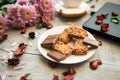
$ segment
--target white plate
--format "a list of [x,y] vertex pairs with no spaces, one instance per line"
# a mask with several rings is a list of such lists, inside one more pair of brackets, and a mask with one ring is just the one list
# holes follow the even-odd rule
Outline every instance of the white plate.
[[[55,4],[55,8],[58,13],[59,13],[61,9],[65,9],[64,4],[61,2],[63,1],[59,2],[56,2]],[[82,2],[78,8],[81,9],[81,8],[85,8],[87,11],[88,13],[90,11],[90,7],[87,3],[83,2]]]
[[[57,34],[59,34],[64,31],[64,29],[68,28],[68,26],[60,26],[58,27],[54,27],[46,31],[39,37],[38,42],[38,47],[39,51],[43,56],[49,60],[57,62],[53,59],[51,58],[47,55],[47,51],[48,52],[50,51],[44,48],[40,45],[43,41],[48,35]],[[95,52],[97,49],[91,49],[87,51],[89,52],[85,55],[71,55],[66,58],[66,59],[59,62],[58,63],[66,64],[70,64],[79,63],[84,61],[91,57]],[[88,37],[95,40],[95,39],[92,35],[92,33],[91,35],[88,31]]]

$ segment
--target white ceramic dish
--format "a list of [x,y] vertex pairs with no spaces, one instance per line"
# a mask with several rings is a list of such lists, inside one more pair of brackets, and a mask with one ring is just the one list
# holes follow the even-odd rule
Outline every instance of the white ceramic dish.
[[[60,34],[63,30],[64,32],[64,29],[68,28],[68,26],[58,26],[60,27],[55,27],[48,30],[41,35],[38,40],[38,49],[42,56],[49,60],[57,62],[53,59],[51,58],[47,55],[47,51],[48,52],[50,51],[44,48],[40,45],[43,41],[48,35],[56,34]],[[64,60],[57,63],[68,64],[73,64],[82,62],[86,60],[92,56],[93,54],[94,56],[94,54],[97,49],[91,49],[87,51],[89,52],[85,55],[80,56],[82,55],[71,55],[69,56]],[[94,36],[88,32],[88,37],[95,40]]]
[[[62,1],[60,2],[56,2],[55,4],[55,8],[58,13],[59,13],[61,9],[66,9],[66,7],[64,7],[64,5]],[[90,11],[90,7],[87,3],[83,2],[82,1],[78,8],[81,9],[81,7],[86,9],[88,13]]]

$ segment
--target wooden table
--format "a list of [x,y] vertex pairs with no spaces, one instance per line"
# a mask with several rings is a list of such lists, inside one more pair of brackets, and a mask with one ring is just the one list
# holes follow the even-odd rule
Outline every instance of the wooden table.
[[[5,80],[19,80],[21,76],[22,76],[27,73],[31,73],[31,75],[27,78],[34,80],[52,80],[54,74],[56,74],[59,76],[60,80],[62,80],[62,72],[66,71],[69,66],[73,67],[76,71],[77,72],[74,76],[74,80],[120,80],[120,44],[117,43],[101,37],[97,36],[96,37],[97,40],[101,40],[103,43],[103,45],[97,49],[97,50],[93,56],[89,59],[81,63],[75,64],[68,64],[70,65],[64,64],[57,64],[59,65],[55,68],[51,68],[48,64],[48,60],[47,60],[42,56],[41,56],[39,51],[38,50],[37,45],[39,36],[45,31],[47,30],[46,28],[38,29],[37,29],[34,27],[29,27],[31,28],[27,28],[27,32],[25,35],[21,35],[20,32],[20,30],[9,30],[7,31],[8,37],[9,38],[0,44],[0,48],[5,48],[14,50],[18,47],[19,43],[23,42],[27,44],[28,46],[25,52],[26,52],[25,54],[21,56],[21,60],[27,63],[24,66],[23,64],[23,69],[16,71],[13,72],[18,73],[19,73],[19,75],[14,77],[7,77],[7,79]],[[78,18],[65,18],[61,16],[61,15],[57,13],[56,16],[56,18],[52,21],[51,22],[53,25],[55,27],[63,25],[66,25],[67,22],[73,22],[76,26],[81,27],[82,25],[90,16],[89,14],[83,16]],[[88,4],[90,5],[95,4],[95,8],[91,9],[91,11],[96,11],[100,8],[107,2],[111,2],[115,3],[120,4],[120,0],[99,0],[97,3],[95,2]],[[96,59],[101,59],[103,63],[97,70],[91,70],[89,67],[90,60],[91,61]],[[37,34],[35,39],[31,40],[25,37],[28,37],[28,33],[33,31]],[[4,67],[1,63],[0,65],[0,71],[8,70],[10,71],[14,71],[5,66]],[[0,50],[0,55],[8,54],[6,52]],[[15,44],[17,45],[12,45]]]

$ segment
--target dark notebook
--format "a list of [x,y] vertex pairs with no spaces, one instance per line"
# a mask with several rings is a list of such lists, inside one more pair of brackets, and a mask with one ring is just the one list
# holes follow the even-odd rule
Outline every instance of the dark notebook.
[[[92,16],[83,24],[83,28],[87,30],[92,33],[96,34],[109,39],[112,40],[116,41],[120,43],[120,23],[116,24],[112,22],[111,23],[111,18],[115,17],[119,19],[120,21],[120,5],[112,3],[107,3],[101,8]],[[110,14],[103,20],[103,23],[108,23],[110,26],[110,30],[106,32],[101,31],[101,25],[99,25],[95,23],[97,19],[97,16],[103,14],[108,14],[106,13]],[[119,15],[117,16],[112,16],[112,12],[115,11],[119,13]]]

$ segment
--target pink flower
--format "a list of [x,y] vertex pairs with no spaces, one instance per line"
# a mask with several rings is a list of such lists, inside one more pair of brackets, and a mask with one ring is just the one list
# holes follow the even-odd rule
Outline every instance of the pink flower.
[[40,0],[40,3],[39,3],[41,7],[41,8],[43,11],[45,10],[49,10],[54,7],[53,6],[52,0]]
[[0,35],[1,35],[5,32],[7,28],[6,24],[6,20],[0,13]]
[[21,5],[25,5],[30,3],[29,2],[28,0],[17,0],[17,2],[16,3]]
[[37,1],[35,4],[34,2],[34,6],[35,6],[38,13],[39,15],[40,13],[40,19],[41,17],[40,21],[41,19],[43,23],[46,23],[54,19],[55,13],[55,9],[54,9],[52,0],[41,0]]
[[38,16],[38,15],[34,6],[32,5],[24,5],[14,4],[16,5],[11,5],[8,9],[8,13],[7,17],[8,23],[9,26],[15,28],[24,28],[28,26],[34,26],[36,24],[36,20]]
[[55,15],[53,11],[49,11],[47,12],[48,11],[44,12],[43,17],[42,15],[42,20],[45,24],[46,23],[54,19],[54,15]]
[[[19,9],[19,13],[18,14],[20,19],[21,17],[21,21],[22,19],[25,23],[26,26],[26,24],[30,25],[31,26],[35,24],[35,21],[37,17],[38,16],[34,6],[30,5],[24,5],[20,7]],[[30,24],[28,24],[28,23],[29,23]]]

